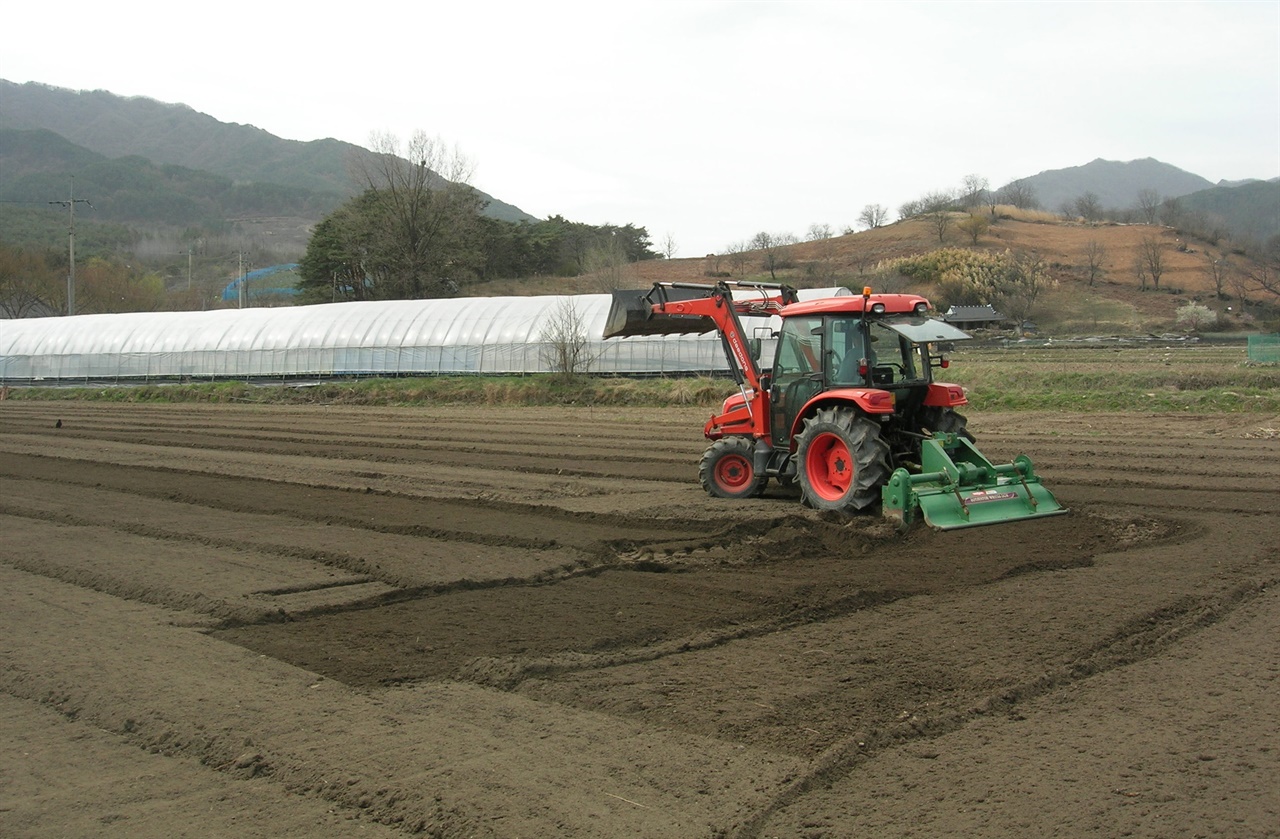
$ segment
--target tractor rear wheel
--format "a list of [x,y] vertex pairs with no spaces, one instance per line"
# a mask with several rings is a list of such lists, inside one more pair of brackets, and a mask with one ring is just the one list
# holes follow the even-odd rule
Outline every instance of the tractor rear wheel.
[[975,438],[967,429],[967,420],[965,416],[950,408],[929,408],[924,412],[922,426],[933,432],[953,433],[974,443]]
[[754,466],[754,443],[747,437],[727,437],[716,441],[707,448],[700,462],[699,475],[702,486],[711,496],[725,498],[745,498],[758,496],[763,493],[768,477],[757,475]]
[[813,509],[849,512],[865,509],[880,499],[881,488],[889,479],[889,446],[883,439],[876,423],[848,408],[823,408],[807,421],[798,438],[797,454],[799,470],[798,475],[804,502]]

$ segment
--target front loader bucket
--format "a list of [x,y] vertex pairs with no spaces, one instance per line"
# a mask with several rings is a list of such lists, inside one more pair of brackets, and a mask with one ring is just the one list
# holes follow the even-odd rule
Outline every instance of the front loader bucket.
[[613,299],[603,332],[603,338],[654,335],[704,333],[715,329],[715,323],[709,318],[696,315],[681,315],[662,312],[654,313],[653,306],[660,303],[701,298],[708,296],[704,290],[665,287],[637,290],[612,291]]
[[922,443],[920,472],[913,474],[906,469],[896,470],[882,491],[883,512],[906,526],[921,517],[933,528],[943,530],[1002,523],[1062,514],[1067,511],[1041,483],[1028,458],[1020,454],[1011,464],[993,465],[966,439],[958,435],[940,433]]

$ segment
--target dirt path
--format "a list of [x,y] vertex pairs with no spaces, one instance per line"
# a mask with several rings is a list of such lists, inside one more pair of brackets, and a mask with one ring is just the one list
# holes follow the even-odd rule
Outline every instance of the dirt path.
[[1275,516],[1279,418],[1238,416],[972,415],[983,452],[1001,461],[1025,451],[1071,514],[1019,525],[901,536],[876,518],[834,521],[805,510],[782,489],[749,503],[709,499],[696,484],[702,410],[368,409],[9,403],[0,403],[0,745],[17,759],[0,768],[0,836],[400,835],[632,837],[1166,835],[1271,836],[1280,830],[1280,754],[1270,745],[1279,722],[1280,527]]

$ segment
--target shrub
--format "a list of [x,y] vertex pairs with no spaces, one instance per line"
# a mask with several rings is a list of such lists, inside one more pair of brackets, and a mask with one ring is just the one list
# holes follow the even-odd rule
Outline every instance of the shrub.
[[1176,309],[1175,319],[1178,326],[1190,332],[1197,332],[1210,329],[1217,324],[1218,317],[1216,312],[1204,305],[1194,301],[1190,301]]

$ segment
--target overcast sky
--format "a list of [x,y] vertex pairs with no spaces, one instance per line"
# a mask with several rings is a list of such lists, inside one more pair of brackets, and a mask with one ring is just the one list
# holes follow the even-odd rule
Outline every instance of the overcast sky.
[[670,233],[684,257],[719,251],[760,231],[802,235],[814,223],[842,232],[869,202],[895,208],[927,191],[955,187],[971,172],[998,186],[1016,178],[1088,162],[1153,157],[1214,181],[1280,176],[1280,2],[721,2],[710,0],[603,2],[365,2],[348,4],[115,2],[64,0],[54,3],[12,3],[5,9],[0,78],[182,103],[224,122],[251,124],[287,139],[336,138],[367,146],[374,130],[406,137],[420,129],[461,150],[475,164],[471,184],[540,218],[558,214],[579,222],[644,225],[657,243]]

